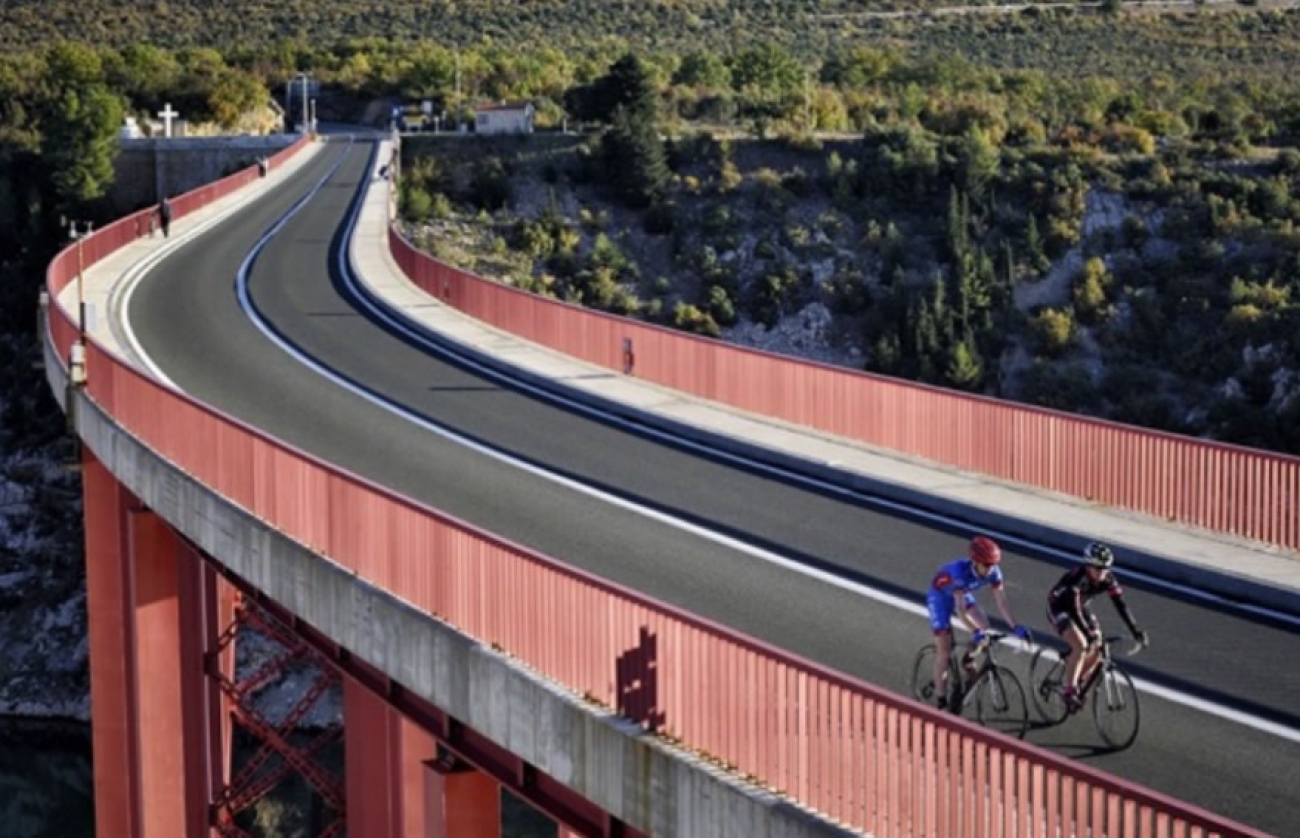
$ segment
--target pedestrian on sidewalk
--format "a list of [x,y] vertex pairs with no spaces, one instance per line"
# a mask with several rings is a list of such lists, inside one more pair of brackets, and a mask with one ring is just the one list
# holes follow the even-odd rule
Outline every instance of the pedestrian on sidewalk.
[[168,237],[169,233],[172,210],[169,200],[164,196],[161,200],[158,207],[158,213],[160,224],[164,237]]

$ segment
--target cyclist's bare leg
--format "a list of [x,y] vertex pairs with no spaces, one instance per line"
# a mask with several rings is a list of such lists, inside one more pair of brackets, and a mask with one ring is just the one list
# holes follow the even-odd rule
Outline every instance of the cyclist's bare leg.
[[[987,614],[977,602],[969,601],[962,617],[965,624],[973,633],[977,631],[988,631],[990,624]],[[968,655],[964,655],[961,661],[963,672],[968,682],[972,681],[976,674],[973,659]]]
[[935,687],[935,693],[941,704],[946,703],[946,698],[949,694],[949,687],[947,683],[948,668],[953,645],[952,631],[935,632],[934,639],[936,651],[933,668],[933,683]]
[[1100,643],[1094,643],[1089,646],[1087,651],[1083,658],[1080,668],[1078,683],[1087,683],[1093,672],[1100,662],[1101,654]]
[[1060,634],[1070,648],[1065,663],[1065,687],[1072,689],[1077,688],[1084,658],[1089,646],[1087,639],[1079,628],[1071,622]]

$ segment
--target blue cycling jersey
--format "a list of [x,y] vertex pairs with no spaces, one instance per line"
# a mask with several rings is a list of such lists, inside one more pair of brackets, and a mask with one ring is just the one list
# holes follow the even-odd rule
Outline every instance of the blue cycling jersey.
[[974,562],[968,558],[960,558],[943,565],[938,571],[932,581],[931,594],[946,594],[952,596],[960,592],[969,593],[986,586],[997,589],[1003,586],[1003,577],[1000,567],[994,565],[987,575],[981,576],[975,571]]
[[976,603],[973,592],[985,586],[1000,590],[1003,584],[1003,576],[999,567],[994,565],[984,577],[977,574],[972,559],[962,558],[950,562],[940,567],[933,579],[927,595],[927,609],[932,630],[937,634],[950,632],[956,597],[962,595],[968,608]]

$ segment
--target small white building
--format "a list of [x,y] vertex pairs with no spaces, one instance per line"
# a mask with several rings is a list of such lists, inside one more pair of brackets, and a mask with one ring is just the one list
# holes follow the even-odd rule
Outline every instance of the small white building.
[[475,131],[481,134],[531,134],[534,128],[535,106],[529,101],[501,101],[494,103],[484,103],[475,107]]
[[119,139],[141,139],[144,135],[135,117],[130,115],[124,116],[124,124],[119,130]]

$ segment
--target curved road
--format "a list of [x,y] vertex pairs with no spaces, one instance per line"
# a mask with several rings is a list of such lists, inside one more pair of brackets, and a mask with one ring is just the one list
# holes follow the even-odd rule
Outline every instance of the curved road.
[[[337,267],[349,212],[374,150],[372,143],[335,140],[281,188],[168,257],[135,291],[128,316],[143,348],[178,386],[210,404],[358,474],[528,546],[868,681],[903,691],[914,652],[929,636],[922,618],[763,559],[763,549],[917,603],[937,563],[962,553],[964,537],[873,508],[868,499],[834,497],[697,455],[598,422],[487,380],[402,339],[360,314]],[[1300,835],[1300,795],[1294,793],[1300,734],[1300,671],[1291,665],[1300,629],[1214,608],[1129,580],[1130,600],[1154,642],[1147,654],[1124,661],[1135,675],[1207,701],[1268,719],[1291,730],[1291,739],[1228,721],[1220,715],[1144,694],[1141,737],[1126,753],[1103,753],[1089,721],[1081,716],[1058,728],[1031,731],[1029,738],[1040,745],[1280,836]],[[238,301],[236,275],[242,261],[293,205],[309,194],[311,199],[276,232],[249,270],[248,298],[281,338],[333,370],[432,422],[540,467],[523,471],[393,414],[308,369],[255,327]],[[1043,594],[1063,570],[1052,558],[1024,551],[1007,555],[1010,599],[1019,617],[1044,636]],[[545,476],[542,467],[761,549],[751,549],[649,518],[627,504],[611,505]],[[1102,603],[1098,613],[1109,628],[1121,623]],[[1022,672],[1026,658],[1009,657]]]

